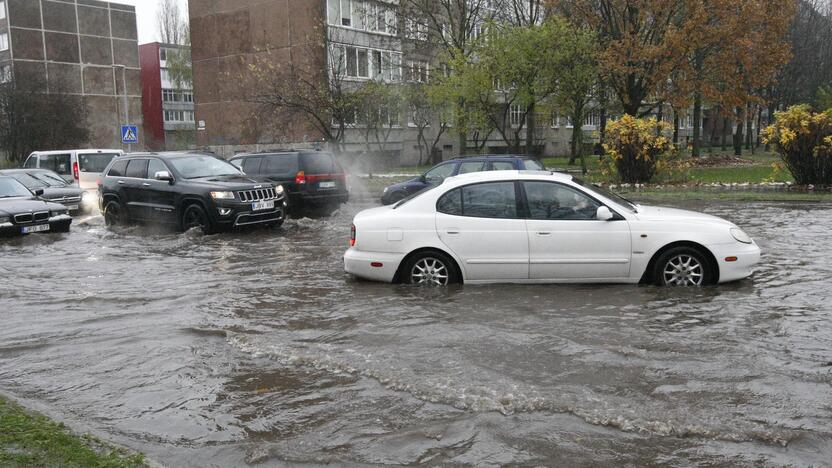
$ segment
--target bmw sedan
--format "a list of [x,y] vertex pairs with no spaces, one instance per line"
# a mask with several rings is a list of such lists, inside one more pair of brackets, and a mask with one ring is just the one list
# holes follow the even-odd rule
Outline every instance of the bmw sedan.
[[452,283],[526,282],[531,283],[628,283],[651,282],[659,285],[696,287],[738,280],[750,276],[760,257],[760,249],[748,235],[731,222],[709,215],[684,210],[638,205],[608,191],[565,174],[539,171],[500,171],[467,174],[446,179],[442,184],[391,206],[368,209],[355,216],[349,248],[344,256],[345,270],[354,276],[371,280],[445,286]]
[[41,189],[32,192],[14,178],[6,176],[0,176],[0,236],[21,235],[42,232],[68,232],[72,221],[65,206],[41,200],[37,197],[43,194]]

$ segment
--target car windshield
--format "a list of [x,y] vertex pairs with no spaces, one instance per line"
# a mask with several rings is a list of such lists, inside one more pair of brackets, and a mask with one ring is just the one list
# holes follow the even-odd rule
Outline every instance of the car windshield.
[[93,153],[89,154],[78,154],[79,170],[83,172],[102,173],[112,159],[119,155],[115,153]]
[[58,175],[46,172],[37,172],[35,173],[29,173],[29,175],[41,181],[51,187],[64,187],[68,185],[65,180]]
[[16,180],[21,183],[29,189],[42,188],[49,187],[46,183],[25,173],[15,173],[10,176]]
[[303,161],[303,166],[306,173],[315,175],[316,174],[330,174],[338,172],[334,159],[329,153],[307,153],[302,155]]
[[235,175],[242,175],[241,171],[233,165],[225,161],[220,160],[212,156],[190,156],[192,157],[175,158],[170,161],[176,170],[186,179],[191,179]]
[[573,182],[598,194],[615,202],[625,208],[637,214],[638,210],[636,204],[633,202],[609,190],[593,184],[590,184],[580,179],[572,177]]
[[27,197],[32,197],[32,193],[22,184],[13,178],[9,177],[0,177],[0,198]]

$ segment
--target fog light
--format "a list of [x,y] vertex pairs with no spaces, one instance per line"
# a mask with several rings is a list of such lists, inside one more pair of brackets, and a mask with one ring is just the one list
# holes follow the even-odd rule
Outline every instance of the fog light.
[[219,211],[220,215],[225,216],[229,215],[232,211],[232,209],[228,208],[219,208]]

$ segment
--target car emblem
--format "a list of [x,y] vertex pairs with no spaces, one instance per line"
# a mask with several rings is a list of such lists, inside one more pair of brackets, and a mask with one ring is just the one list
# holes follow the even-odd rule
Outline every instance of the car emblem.
[[257,185],[252,188],[257,189],[263,188],[262,187],[262,185]]

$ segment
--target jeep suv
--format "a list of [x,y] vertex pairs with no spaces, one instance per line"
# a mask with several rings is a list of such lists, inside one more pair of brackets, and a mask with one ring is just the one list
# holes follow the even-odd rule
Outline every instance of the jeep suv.
[[319,151],[273,151],[275,152],[237,154],[229,161],[251,177],[285,186],[289,201],[289,209],[293,216],[303,215],[312,209],[330,212],[349,200],[345,171],[331,153]]
[[476,156],[452,159],[438,164],[420,176],[410,180],[388,186],[384,190],[381,200],[384,205],[392,204],[429,187],[440,184],[445,178],[472,172],[503,170],[545,170],[544,165],[538,160],[528,156],[496,155],[492,156]]
[[99,202],[106,224],[111,225],[132,221],[170,225],[183,230],[198,227],[206,233],[251,225],[280,225],[284,222],[285,199],[283,187],[254,181],[243,174],[234,166],[211,155],[192,153],[148,153],[129,155],[114,159],[107,167],[99,184]]

